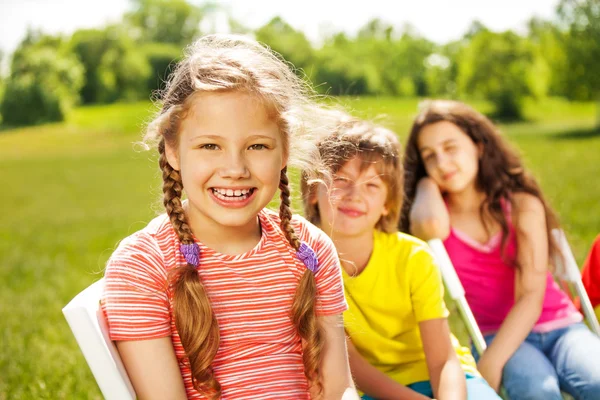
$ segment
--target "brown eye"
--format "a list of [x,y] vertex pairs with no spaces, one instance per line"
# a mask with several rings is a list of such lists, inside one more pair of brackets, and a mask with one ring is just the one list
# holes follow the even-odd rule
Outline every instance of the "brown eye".
[[268,147],[266,145],[262,144],[254,144],[248,147],[249,150],[259,150],[268,149]]
[[205,144],[202,145],[198,147],[201,149],[208,150],[216,150],[218,149],[218,145],[209,143]]

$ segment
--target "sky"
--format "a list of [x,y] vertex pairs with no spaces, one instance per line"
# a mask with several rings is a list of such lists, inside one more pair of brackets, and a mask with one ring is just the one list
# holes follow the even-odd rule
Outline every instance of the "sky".
[[[490,29],[498,31],[509,29],[523,31],[527,20],[534,16],[546,19],[553,19],[558,0],[411,0],[370,0],[366,1],[338,0],[305,0],[301,1],[271,0],[223,0],[218,2],[243,24],[251,28],[257,28],[278,15],[295,28],[301,30],[314,42],[318,43],[319,39],[334,32],[344,31],[352,35],[371,19],[377,17],[400,28],[406,23],[410,23],[423,36],[438,43],[444,43],[462,36],[474,20],[479,20]],[[44,32],[53,34],[60,33],[69,34],[78,29],[102,26],[109,22],[117,22],[130,7],[130,0],[0,0],[0,50],[9,55],[24,37],[27,27],[39,28]],[[225,16],[216,17],[217,28],[224,26]],[[189,0],[196,3],[200,0]]]

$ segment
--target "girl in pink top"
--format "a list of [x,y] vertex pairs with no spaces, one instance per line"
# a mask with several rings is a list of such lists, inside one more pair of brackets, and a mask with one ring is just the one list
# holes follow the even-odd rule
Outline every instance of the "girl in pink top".
[[550,257],[558,250],[549,232],[558,226],[557,219],[546,202],[536,181],[524,168],[517,153],[508,146],[495,127],[486,117],[461,102],[437,100],[426,103],[414,122],[405,151],[405,170],[406,194],[401,219],[401,229],[424,239],[442,238],[466,292],[466,296],[488,345],[487,350],[479,356],[478,369],[496,391],[503,384],[511,400],[528,399],[561,400],[561,389],[580,399],[600,399],[600,340],[587,329],[571,301],[556,285],[548,268]]

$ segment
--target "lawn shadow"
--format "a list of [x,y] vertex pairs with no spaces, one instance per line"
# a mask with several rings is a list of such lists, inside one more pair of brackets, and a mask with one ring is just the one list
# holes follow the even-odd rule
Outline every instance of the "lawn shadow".
[[593,128],[581,129],[577,129],[569,130],[548,135],[548,139],[560,141],[565,140],[578,140],[595,138],[596,137],[600,137],[600,127],[595,127]]

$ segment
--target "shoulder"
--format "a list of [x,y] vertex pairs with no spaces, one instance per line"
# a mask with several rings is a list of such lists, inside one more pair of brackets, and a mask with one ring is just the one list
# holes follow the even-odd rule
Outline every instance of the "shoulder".
[[545,208],[540,198],[531,194],[522,192],[517,192],[512,195],[511,199],[511,203],[513,206],[512,216],[517,226],[521,226],[529,224],[532,220],[541,219],[545,219]]
[[317,251],[324,248],[335,252],[335,247],[331,238],[318,227],[313,224],[300,215],[294,215],[291,222],[300,240],[305,242]]
[[156,251],[160,252],[160,248],[159,243],[164,241],[170,236],[169,234],[171,229],[166,213],[155,218],[146,225],[145,227],[122,239],[117,248],[116,253],[127,251],[134,251],[137,249],[141,251],[148,251],[152,252]]
[[521,192],[517,192],[512,194],[512,203],[515,207],[517,212],[527,212],[544,213],[544,206],[541,200],[537,196],[527,193]]
[[376,230],[374,235],[375,247],[378,253],[377,260],[390,265],[394,265],[400,270],[407,274],[414,274],[418,272],[425,272],[435,266],[435,261],[428,244],[420,239],[408,234],[400,232],[390,233],[386,233]]
[[409,257],[413,255],[423,253],[421,252],[429,253],[429,247],[426,242],[416,237],[406,233],[401,232],[387,233],[379,231],[375,231],[375,241],[380,243],[385,250],[390,252],[390,250],[404,254]]
[[[305,242],[315,249],[324,243],[326,244],[331,243],[331,246],[333,246],[331,239],[319,228],[311,223],[303,217],[297,214],[293,214],[291,221],[291,224],[299,239]],[[279,231],[281,231],[280,225],[281,221],[278,213],[272,210],[265,208],[261,213],[264,218],[270,222],[273,227]],[[282,236],[283,238],[283,232],[281,232]]]
[[170,225],[165,214],[154,219],[144,228],[126,237],[120,242],[108,261],[106,269],[106,275],[128,271],[133,272],[145,271],[151,273],[156,273],[163,274],[165,265],[164,246],[171,242],[170,232],[169,231]]

